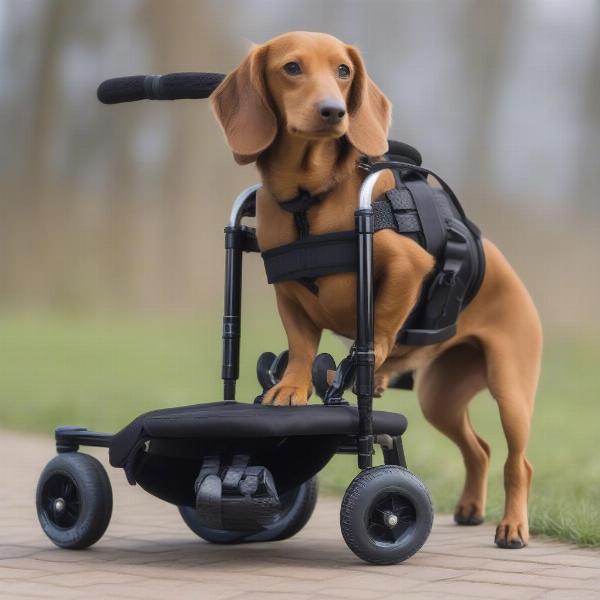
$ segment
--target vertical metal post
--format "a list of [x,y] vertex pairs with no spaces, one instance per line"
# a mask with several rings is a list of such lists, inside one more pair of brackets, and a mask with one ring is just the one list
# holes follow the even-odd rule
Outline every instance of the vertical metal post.
[[257,184],[247,188],[238,195],[233,204],[229,224],[225,229],[225,284],[223,326],[222,333],[222,364],[223,396],[224,401],[235,401],[235,394],[236,382],[239,376],[241,321],[242,260],[244,245],[244,232],[241,225],[245,205],[254,195],[261,185]]
[[358,209],[355,214],[358,243],[357,302],[356,370],[356,390],[358,401],[359,424],[358,441],[358,466],[362,469],[372,467],[373,442],[372,419],[372,406],[374,383],[374,318],[373,295],[373,244],[374,224],[373,211],[371,205],[371,195],[380,172],[369,174],[361,186]]
[[356,365],[356,391],[358,399],[359,425],[358,450],[358,466],[362,469],[372,466],[373,441],[372,428],[372,406],[374,371],[373,318],[372,263],[373,233],[373,218],[372,209],[358,209],[356,213],[356,224],[358,236],[357,312]]
[[225,249],[226,253],[225,274],[224,310],[222,336],[222,361],[223,399],[227,401],[235,401],[236,381],[239,377],[239,366],[241,323],[242,248],[242,241],[239,230],[230,226],[225,229]]

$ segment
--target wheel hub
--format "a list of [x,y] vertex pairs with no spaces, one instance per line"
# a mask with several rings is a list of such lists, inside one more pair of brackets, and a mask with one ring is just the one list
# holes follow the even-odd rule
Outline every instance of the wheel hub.
[[55,474],[46,482],[42,491],[42,506],[47,519],[55,525],[61,528],[70,528],[76,523],[80,515],[81,507],[79,493],[73,480],[69,477],[63,474]]
[[393,513],[387,511],[384,515],[384,521],[387,526],[391,528],[393,528],[397,525],[399,520],[397,515]]
[[378,497],[372,506],[368,516],[367,529],[371,538],[375,543],[385,545],[398,543],[408,530],[412,528],[416,522],[416,515],[415,508],[411,502],[401,494],[390,492]]

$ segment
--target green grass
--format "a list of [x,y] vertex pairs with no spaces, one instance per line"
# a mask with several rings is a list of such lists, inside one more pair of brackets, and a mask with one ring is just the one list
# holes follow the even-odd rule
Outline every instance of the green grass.
[[[142,411],[160,407],[219,399],[220,328],[217,316],[213,321],[97,319],[0,316],[0,425],[6,428],[51,432],[57,424],[80,424],[98,430],[117,430]],[[583,545],[600,545],[600,462],[598,458],[598,430],[600,423],[600,341],[580,339],[553,339],[546,344],[543,372],[528,455],[535,469],[530,512],[532,531]],[[410,421],[404,444],[410,468],[427,483],[438,511],[451,512],[462,488],[463,469],[457,448],[423,420],[413,393],[390,391],[375,406],[404,412]],[[492,446],[488,517],[494,520],[500,517],[503,503],[502,466],[505,455],[505,444],[495,404],[487,394],[481,394],[472,404],[471,416],[477,430]],[[282,349],[285,344],[276,315],[269,324],[266,318],[247,319],[244,325],[242,378],[239,385],[239,399],[251,399],[257,392],[254,371],[255,359],[261,351]],[[356,469],[353,457],[337,456],[324,471],[321,482],[330,490],[343,491]],[[335,338],[326,336],[321,347],[341,359],[345,350]]]

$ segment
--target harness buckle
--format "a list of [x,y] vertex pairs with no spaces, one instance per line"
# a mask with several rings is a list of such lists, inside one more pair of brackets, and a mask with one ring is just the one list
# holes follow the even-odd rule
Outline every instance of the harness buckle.
[[456,282],[457,276],[459,271],[454,269],[452,270],[445,270],[440,273],[439,284],[448,287],[452,287]]
[[372,169],[372,165],[369,160],[368,158],[363,156],[358,160],[357,164],[357,168],[365,171],[368,173],[370,173]]

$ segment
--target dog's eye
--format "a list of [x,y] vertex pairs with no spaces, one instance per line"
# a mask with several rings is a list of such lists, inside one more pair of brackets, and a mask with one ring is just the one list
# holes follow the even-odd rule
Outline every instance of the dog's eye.
[[343,64],[342,64],[338,66],[337,71],[338,75],[341,79],[345,79],[349,78],[350,74],[350,69],[347,65]]
[[300,75],[302,71],[300,66],[299,63],[295,62],[289,62],[285,64],[283,68],[286,73],[293,76]]

